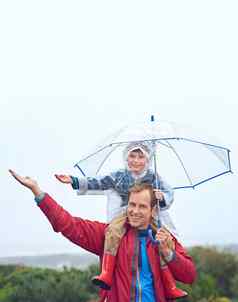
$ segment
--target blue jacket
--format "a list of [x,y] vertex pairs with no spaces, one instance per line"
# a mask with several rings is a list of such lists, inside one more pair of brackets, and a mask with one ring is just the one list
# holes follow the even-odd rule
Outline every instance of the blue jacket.
[[163,210],[167,209],[172,205],[173,199],[174,194],[172,188],[158,175],[158,187],[156,184],[156,179],[155,175],[153,171],[149,169],[140,177],[135,178],[129,170],[125,169],[123,170],[119,170],[110,174],[105,176],[93,177],[88,177],[82,178],[72,177],[73,182],[72,187],[76,190],[81,194],[85,194],[89,190],[104,190],[113,189],[118,192],[122,199],[122,207],[128,204],[128,192],[130,188],[137,183],[148,183],[159,189],[164,193],[164,199],[160,203],[160,208]]

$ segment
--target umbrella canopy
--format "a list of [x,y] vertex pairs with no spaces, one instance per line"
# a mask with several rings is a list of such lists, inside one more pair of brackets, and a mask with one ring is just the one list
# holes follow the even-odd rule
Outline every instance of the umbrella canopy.
[[187,188],[194,188],[200,184],[227,173],[231,172],[230,155],[230,150],[227,148],[218,144],[216,139],[210,138],[189,126],[184,126],[165,121],[161,121],[155,122],[153,115],[150,122],[142,123],[135,123],[123,127],[112,134],[102,141],[99,145],[95,147],[95,151],[89,154],[76,163],[75,165],[81,172],[85,176],[104,175],[121,168],[125,168],[125,163],[123,159],[123,153],[128,144],[135,142],[146,142],[153,150],[153,168],[169,182],[174,189]]

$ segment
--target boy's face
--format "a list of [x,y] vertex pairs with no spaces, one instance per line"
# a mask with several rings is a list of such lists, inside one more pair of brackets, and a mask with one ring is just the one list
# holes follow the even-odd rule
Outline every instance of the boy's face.
[[130,171],[134,173],[139,174],[144,170],[146,165],[148,161],[147,157],[145,155],[142,151],[138,150],[137,152],[137,150],[129,152],[127,160],[128,164],[128,167]]

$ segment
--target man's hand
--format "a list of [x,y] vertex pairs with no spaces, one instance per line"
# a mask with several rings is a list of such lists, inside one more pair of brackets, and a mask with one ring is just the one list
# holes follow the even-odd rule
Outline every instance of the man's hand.
[[68,184],[72,184],[72,180],[70,176],[68,175],[63,175],[55,174],[55,176],[60,182]]
[[21,184],[26,187],[30,189],[33,193],[36,196],[41,195],[39,194],[43,193],[39,187],[36,181],[27,176],[25,177],[19,175],[15,172],[13,170],[9,169],[10,174]]
[[164,194],[161,190],[157,189],[154,189],[155,196],[158,201],[162,201],[164,198]]
[[174,243],[171,234],[163,227],[157,231],[156,237],[155,235],[156,240],[159,240],[160,244],[159,246],[160,250],[160,251],[164,257],[168,257],[174,249]]

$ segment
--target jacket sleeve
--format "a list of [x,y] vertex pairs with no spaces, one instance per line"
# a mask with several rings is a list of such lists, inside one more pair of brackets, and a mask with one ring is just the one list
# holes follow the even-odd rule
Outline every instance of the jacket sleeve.
[[99,177],[89,177],[79,178],[71,176],[71,177],[73,181],[72,185],[73,189],[77,190],[78,194],[80,195],[84,194],[89,190],[93,190],[102,191],[115,188],[115,179],[114,174],[112,174],[108,175]]
[[65,237],[77,245],[84,249],[97,255],[101,255],[103,252],[104,240],[104,236],[105,230],[107,225],[99,222],[87,220],[78,217],[74,217],[71,215],[58,204],[47,194],[45,194],[44,198],[39,204],[40,208],[47,218],[51,224],[55,232],[59,232]]
[[196,269],[194,263],[192,259],[187,253],[180,243],[179,244],[177,240],[175,240],[175,254],[172,261],[168,262],[167,264],[171,272],[176,280],[184,283],[191,284],[195,281],[196,277]]
[[161,210],[165,210],[169,209],[172,204],[174,200],[174,191],[170,185],[159,176],[159,189],[163,192],[164,196],[164,200],[161,202],[160,203],[160,208]]

